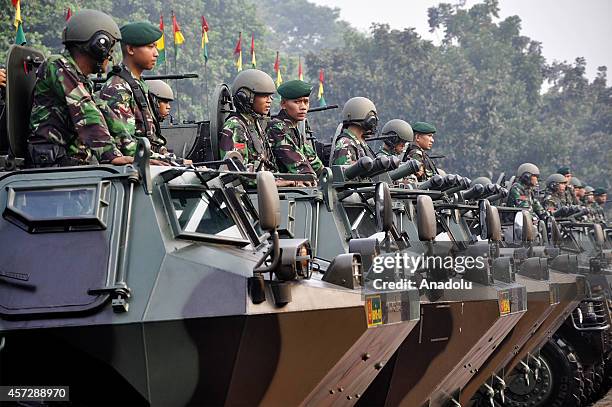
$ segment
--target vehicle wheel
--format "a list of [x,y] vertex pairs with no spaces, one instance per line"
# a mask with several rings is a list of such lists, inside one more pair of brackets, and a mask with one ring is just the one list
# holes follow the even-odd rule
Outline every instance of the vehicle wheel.
[[523,374],[515,369],[508,377],[508,386],[505,391],[506,401],[505,405],[518,407],[535,406],[576,407],[586,403],[586,398],[584,391],[584,381],[582,377],[582,367],[572,348],[560,338],[555,337],[547,343],[541,351],[540,358],[542,364],[536,381],[533,371],[529,375],[529,384],[525,380]]

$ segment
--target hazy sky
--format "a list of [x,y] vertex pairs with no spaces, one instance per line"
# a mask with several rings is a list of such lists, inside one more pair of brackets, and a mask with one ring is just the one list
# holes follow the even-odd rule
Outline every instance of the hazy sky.
[[[511,15],[518,15],[522,21],[522,33],[527,36],[542,43],[544,57],[550,62],[555,60],[572,62],[578,56],[586,57],[588,77],[593,78],[598,66],[605,65],[609,68],[612,76],[612,0],[500,0],[500,18],[503,19]],[[437,42],[443,33],[428,33],[427,9],[442,2],[438,0],[309,0],[317,4],[340,8],[342,18],[361,30],[367,30],[372,22],[387,23],[393,28],[400,29],[407,27],[415,27],[417,32],[423,37]],[[468,7],[480,1],[468,0]],[[447,3],[455,3],[455,0],[446,0]]]

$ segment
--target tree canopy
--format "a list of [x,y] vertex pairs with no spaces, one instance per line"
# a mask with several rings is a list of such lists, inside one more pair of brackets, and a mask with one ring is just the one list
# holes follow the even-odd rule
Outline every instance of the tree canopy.
[[[306,78],[316,86],[320,68],[326,70],[325,97],[327,102],[341,105],[352,96],[367,96],[376,104],[382,126],[388,119],[399,118],[409,121],[427,121],[439,128],[432,153],[446,155],[438,164],[446,170],[473,177],[484,175],[496,176],[503,171],[512,175],[519,164],[529,161],[538,165],[544,175],[568,164],[578,177],[593,186],[612,187],[612,88],[607,85],[607,67],[599,67],[597,77],[590,82],[585,73],[586,60],[578,56],[574,61],[546,63],[540,42],[521,34],[521,20],[517,15],[500,20],[498,0],[486,0],[469,8],[462,4],[442,3],[428,10],[429,30],[440,32],[443,41],[438,45],[424,39],[412,28],[397,30],[383,24],[372,25],[369,33],[361,33],[339,18],[339,10],[314,4],[304,0],[187,0],[170,4],[157,0],[27,0],[22,5],[23,25],[29,44],[50,53],[62,50],[60,40],[67,9],[95,8],[111,14],[120,25],[128,21],[146,20],[158,25],[160,13],[164,15],[168,65],[157,70],[179,73],[196,72],[201,78],[173,84],[179,95],[182,119],[202,120],[208,118],[207,97],[218,83],[231,81],[236,73],[233,51],[240,31],[243,35],[243,66],[250,67],[250,38],[255,35],[258,68],[272,74],[276,51],[281,51],[281,72],[285,80],[297,77],[298,56],[302,57]],[[3,56],[15,37],[13,23],[14,11],[10,0],[0,0],[0,46]],[[340,118],[338,110],[311,114],[311,121],[319,139],[330,139]],[[170,14],[174,11],[185,38],[175,65]],[[209,23],[209,59],[205,72],[200,40],[202,14]]]

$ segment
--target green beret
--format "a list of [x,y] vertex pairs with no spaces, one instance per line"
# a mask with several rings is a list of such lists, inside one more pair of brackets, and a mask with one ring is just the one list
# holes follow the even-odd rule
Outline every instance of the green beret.
[[572,174],[571,173],[570,168],[566,166],[562,167],[560,167],[557,171],[557,173],[564,175]]
[[414,122],[416,123],[412,124],[412,128],[415,133],[420,133],[425,134],[436,133],[436,129],[435,126],[425,122]]
[[277,91],[283,99],[296,99],[309,96],[313,88],[314,87],[310,84],[300,80],[293,80],[282,83],[278,88]]
[[596,196],[600,196],[606,194],[607,194],[607,192],[605,188],[599,187],[593,191],[593,194]]
[[148,22],[136,22],[134,23],[128,23],[120,28],[122,38],[121,41],[122,43],[134,46],[144,46],[155,42],[162,37],[162,31],[158,28]]

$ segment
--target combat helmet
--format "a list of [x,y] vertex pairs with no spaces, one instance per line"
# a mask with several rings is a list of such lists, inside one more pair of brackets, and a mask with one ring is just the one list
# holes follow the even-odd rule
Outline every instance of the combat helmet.
[[559,184],[563,183],[567,183],[565,176],[557,173],[554,173],[549,176],[546,180],[546,187],[553,191],[557,190]]
[[231,86],[231,91],[237,110],[245,112],[252,112],[252,106],[256,95],[259,94],[268,95],[276,93],[276,88],[273,80],[268,74],[260,70],[254,69],[247,69],[239,73],[234,80]]
[[473,186],[479,184],[485,186],[489,184],[492,184],[492,180],[490,178],[482,176],[483,177],[478,177],[472,181],[471,186]]
[[587,185],[586,187],[585,185],[585,195],[593,195],[595,189],[591,186]]
[[174,101],[174,95],[172,90],[170,86],[165,82],[161,80],[151,80],[146,82],[148,86],[150,94],[156,98],[160,100],[169,101]]
[[363,97],[353,97],[346,102],[342,111],[342,115],[343,125],[347,126],[351,124],[356,124],[362,127],[366,132],[366,134],[370,134],[374,133],[378,124],[378,120],[376,108],[373,102],[367,98]]
[[574,188],[585,188],[585,186],[580,179],[576,177],[572,177],[570,183]]
[[384,139],[384,143],[392,147],[393,147],[403,142],[409,142],[413,141],[414,135],[412,128],[409,123],[403,120],[399,119],[392,119],[385,124],[382,129],[381,134],[384,136],[396,136],[394,137],[389,137]]
[[527,184],[529,181],[530,177],[534,175],[539,177],[540,173],[539,168],[535,164],[529,163],[523,163],[518,167],[517,171],[516,176],[522,183]]
[[122,38],[120,30],[112,17],[102,12],[95,10],[84,9],[78,12],[69,19],[62,33],[62,44],[83,44],[83,50],[93,57],[99,63],[109,58],[114,44]]

